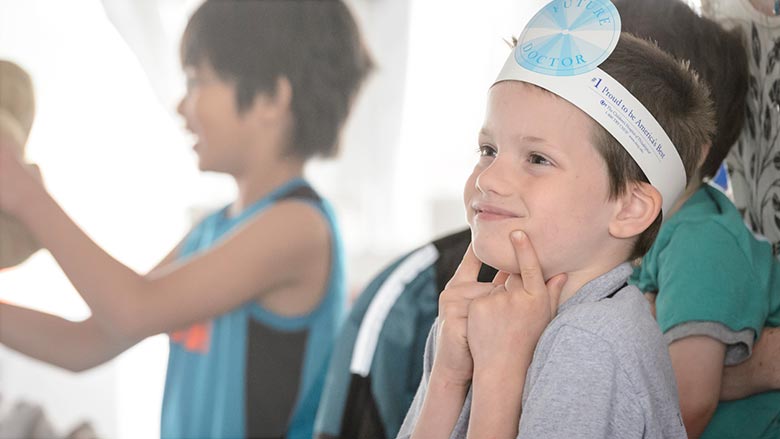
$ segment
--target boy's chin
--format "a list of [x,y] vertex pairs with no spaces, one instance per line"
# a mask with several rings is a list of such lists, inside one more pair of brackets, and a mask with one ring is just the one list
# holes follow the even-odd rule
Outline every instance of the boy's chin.
[[519,273],[519,267],[514,254],[514,251],[511,246],[507,246],[507,249],[500,249],[493,247],[481,245],[476,241],[474,247],[473,245],[474,252],[478,259],[484,263],[500,271],[503,271],[509,273]]
[[[505,249],[480,245],[477,240],[473,247],[475,254],[480,261],[498,270],[512,274],[520,274],[520,269],[513,249],[509,244]],[[541,260],[540,262],[544,278],[547,279],[549,269],[546,270]]]

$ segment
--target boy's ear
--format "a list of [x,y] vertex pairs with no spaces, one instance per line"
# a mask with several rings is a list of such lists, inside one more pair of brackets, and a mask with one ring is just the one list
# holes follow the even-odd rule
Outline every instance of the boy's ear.
[[625,193],[618,198],[615,213],[609,225],[609,231],[612,236],[618,238],[631,238],[639,235],[652,225],[656,218],[660,213],[662,205],[662,197],[659,191],[649,183],[641,182],[631,182]]
[[287,114],[291,107],[292,96],[293,92],[290,81],[285,76],[279,76],[276,81],[276,85],[273,93],[259,93],[255,96],[252,109],[257,115],[263,119],[274,119]]

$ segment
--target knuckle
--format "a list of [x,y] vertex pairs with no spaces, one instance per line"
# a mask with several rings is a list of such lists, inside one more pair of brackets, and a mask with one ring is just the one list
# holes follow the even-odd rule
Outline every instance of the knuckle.
[[537,273],[537,271],[535,267],[522,266],[520,268],[521,276],[525,279],[529,279],[533,277],[536,277]]
[[468,308],[469,316],[480,316],[485,315],[490,306],[489,302],[488,297],[481,297],[483,298],[478,298],[474,300],[470,303]]
[[448,302],[460,299],[461,294],[457,288],[447,287],[440,295],[440,302]]

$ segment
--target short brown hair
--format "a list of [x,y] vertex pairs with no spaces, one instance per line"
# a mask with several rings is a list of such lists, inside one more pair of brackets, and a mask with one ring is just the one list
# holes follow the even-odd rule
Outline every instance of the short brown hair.
[[690,61],[690,66],[708,86],[715,106],[716,128],[711,148],[701,168],[701,177],[713,177],[737,140],[742,129],[746,110],[746,95],[749,81],[747,54],[740,29],[728,31],[716,22],[695,13],[687,4],[680,0],[614,0],[615,5],[620,13],[623,30],[639,37],[652,40],[662,49],[678,59]]
[[181,42],[181,61],[184,66],[197,66],[206,61],[221,78],[235,83],[237,109],[242,112],[251,105],[257,94],[275,94],[278,78],[288,78],[292,88],[291,110],[294,122],[287,153],[306,159],[315,156],[332,156],[337,152],[339,135],[358,90],[373,66],[373,62],[350,11],[341,0],[207,0],[190,18]]
[[[687,62],[679,62],[653,44],[623,32],[614,51],[599,67],[618,81],[647,108],[663,128],[677,149],[685,168],[687,185],[696,173],[703,146],[709,142],[715,130],[714,114],[708,89],[690,68]],[[610,198],[613,199],[625,193],[629,183],[637,181],[648,182],[647,177],[621,144],[599,124],[594,122],[593,142],[606,161],[610,183]],[[635,259],[644,255],[653,243],[661,224],[663,214],[659,214],[654,223],[637,238],[629,259]]]

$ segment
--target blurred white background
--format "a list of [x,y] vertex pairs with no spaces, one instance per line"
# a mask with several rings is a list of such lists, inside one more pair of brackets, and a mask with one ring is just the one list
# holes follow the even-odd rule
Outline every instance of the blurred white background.
[[[184,89],[178,62],[178,41],[189,14],[199,0],[0,0],[0,58],[10,59],[30,71],[36,88],[38,113],[28,145],[28,159],[40,165],[48,188],[64,208],[103,248],[140,273],[149,270],[182,238],[196,216],[232,200],[234,189],[225,177],[198,173],[188,137],[174,109]],[[515,34],[518,17],[534,3],[527,0],[351,0],[379,68],[365,88],[346,129],[339,159],[311,164],[307,171],[311,181],[335,205],[347,246],[350,292],[355,295],[387,262],[437,236],[465,226],[461,197],[462,186],[476,159],[476,136],[482,121],[486,92],[510,50],[502,40]],[[19,399],[42,404],[57,430],[63,433],[82,420],[90,420],[101,437],[124,439],[157,437],[168,340],[160,335],[146,340],[108,364],[78,375],[58,370],[0,348],[0,417]],[[48,253],[42,250],[21,266],[0,273],[0,298],[75,320],[85,319],[90,312]]]

